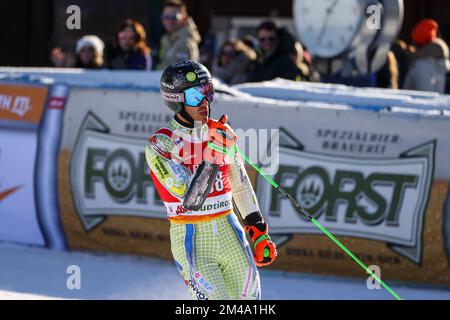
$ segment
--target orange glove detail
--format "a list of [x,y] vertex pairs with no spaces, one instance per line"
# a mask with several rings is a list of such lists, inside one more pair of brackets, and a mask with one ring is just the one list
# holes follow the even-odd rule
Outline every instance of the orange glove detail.
[[258,223],[257,226],[245,226],[245,230],[250,236],[254,244],[255,251],[254,258],[256,265],[259,267],[265,266],[271,264],[275,260],[277,256],[277,252],[275,243],[273,243],[268,234],[268,227],[266,223]]
[[[213,144],[218,148],[231,150],[231,149],[236,143],[237,137],[231,127],[226,123],[228,119],[227,115],[223,115],[218,121],[209,119],[207,124],[209,129],[209,140],[208,142]],[[224,160],[226,153],[207,147],[204,154],[204,159],[209,162],[215,164],[222,164]]]

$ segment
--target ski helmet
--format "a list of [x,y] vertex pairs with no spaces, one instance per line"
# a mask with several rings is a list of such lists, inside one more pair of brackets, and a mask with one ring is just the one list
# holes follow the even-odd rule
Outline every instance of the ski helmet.
[[161,77],[160,84],[160,88],[161,94],[166,105],[173,111],[177,113],[183,113],[184,107],[184,91],[189,88],[202,85],[213,81],[210,73],[206,67],[200,63],[192,60],[187,60],[172,64],[166,68]]

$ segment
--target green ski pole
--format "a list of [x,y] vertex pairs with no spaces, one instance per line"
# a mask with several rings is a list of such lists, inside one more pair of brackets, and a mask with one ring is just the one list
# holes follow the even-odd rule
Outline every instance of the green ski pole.
[[331,233],[317,220],[312,216],[288,193],[281,187],[272,179],[259,167],[251,162],[249,158],[234,144],[234,150],[224,149],[210,142],[209,141],[208,147],[217,151],[231,155],[232,155],[234,151],[238,152],[246,162],[250,165],[262,176],[275,188],[285,196],[292,204],[298,211],[308,218],[312,222],[335,243],[342,249],[359,265],[389,292],[393,296],[398,300],[402,300],[402,298],[394,291],[383,281],[375,274]]

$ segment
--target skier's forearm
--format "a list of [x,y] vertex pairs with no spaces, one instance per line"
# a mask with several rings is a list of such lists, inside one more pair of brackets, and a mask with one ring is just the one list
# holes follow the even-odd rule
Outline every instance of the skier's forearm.
[[257,199],[252,186],[249,179],[243,163],[242,159],[239,154],[235,153],[234,156],[233,162],[229,169],[229,177],[232,188],[233,198],[236,205],[243,220],[252,213],[257,212],[260,214],[260,210]]
[[237,152],[234,155],[234,163],[230,167],[229,178],[232,186],[233,198],[244,223],[245,229],[252,239],[255,253],[254,258],[256,265],[260,267],[268,265],[275,261],[277,254],[276,245],[272,241],[268,233],[268,226],[264,219],[263,215],[261,214],[257,200],[253,189],[245,169],[241,156]]

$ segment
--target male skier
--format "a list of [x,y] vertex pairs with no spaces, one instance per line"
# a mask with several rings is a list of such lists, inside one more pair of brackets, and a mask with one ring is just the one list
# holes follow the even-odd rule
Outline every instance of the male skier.
[[[259,205],[239,154],[235,152],[236,135],[227,123],[226,115],[217,121],[210,118],[214,92],[211,75],[205,66],[195,61],[188,60],[173,64],[166,68],[162,75],[160,84],[161,94],[166,105],[175,112],[175,116],[167,126],[159,129],[151,136],[145,149],[146,159],[150,168],[152,180],[166,208],[170,226],[171,249],[178,269],[193,297],[197,299],[261,299],[260,281],[257,266],[264,266],[272,263],[277,255],[276,247],[268,235],[268,227],[260,211]],[[233,213],[233,199],[244,223],[244,228],[252,240],[255,252],[253,256],[242,227]],[[210,142],[217,148],[207,147]]]

